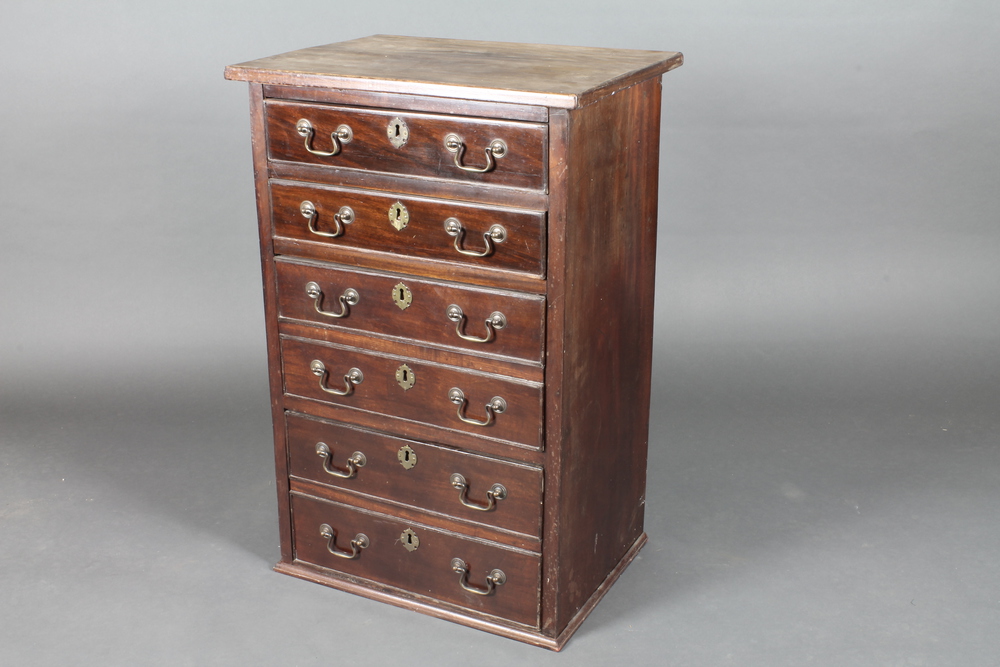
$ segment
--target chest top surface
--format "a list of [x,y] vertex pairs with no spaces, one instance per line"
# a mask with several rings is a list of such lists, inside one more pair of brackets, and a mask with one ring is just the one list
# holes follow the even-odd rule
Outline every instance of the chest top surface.
[[348,41],[303,49],[226,67],[226,78],[254,83],[366,90],[570,108],[583,106],[644,79],[660,75],[682,64],[682,54],[674,52],[630,50],[377,35]]

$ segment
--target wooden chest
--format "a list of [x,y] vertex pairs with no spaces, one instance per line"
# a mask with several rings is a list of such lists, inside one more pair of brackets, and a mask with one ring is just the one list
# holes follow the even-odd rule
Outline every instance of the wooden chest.
[[678,53],[616,50],[377,36],[303,50],[228,67],[225,77],[250,82],[253,154],[262,258],[280,517],[281,572],[558,651],[642,546],[652,332],[661,75],[683,62]]

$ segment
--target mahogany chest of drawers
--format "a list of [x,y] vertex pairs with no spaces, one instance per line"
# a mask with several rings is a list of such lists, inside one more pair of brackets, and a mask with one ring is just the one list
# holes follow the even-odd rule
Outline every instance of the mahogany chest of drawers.
[[652,332],[661,75],[682,63],[677,53],[374,36],[229,66],[225,77],[250,82],[253,154],[262,259],[280,518],[281,559],[278,571],[558,651],[642,546]]

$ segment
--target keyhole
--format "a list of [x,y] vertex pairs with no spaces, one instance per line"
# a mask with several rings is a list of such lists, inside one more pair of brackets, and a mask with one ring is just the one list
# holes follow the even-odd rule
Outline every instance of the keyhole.
[[408,287],[403,283],[398,283],[392,287],[391,297],[392,301],[402,310],[406,310],[410,306],[413,295]]
[[407,450],[404,454],[404,458],[406,462],[409,462],[410,460],[410,452],[408,451]]
[[397,201],[387,209],[387,215],[389,222],[397,231],[402,231],[408,225],[409,219],[409,213],[406,207],[401,202]]
[[408,129],[405,122],[402,118],[396,117],[387,122],[386,129],[387,138],[392,146],[398,149],[406,144],[408,137]]
[[407,551],[412,552],[416,550],[419,546],[420,542],[419,538],[414,531],[408,528],[400,534],[400,541],[402,545]]
[[416,381],[416,375],[405,363],[397,368],[395,375],[396,381],[404,391],[408,390],[414,386]]

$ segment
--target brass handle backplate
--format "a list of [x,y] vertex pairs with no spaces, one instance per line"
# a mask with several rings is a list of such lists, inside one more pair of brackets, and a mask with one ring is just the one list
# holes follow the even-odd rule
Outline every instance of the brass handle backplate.
[[508,151],[506,143],[500,139],[494,139],[484,151],[487,158],[487,164],[483,167],[471,167],[463,164],[462,160],[466,147],[461,137],[453,133],[449,133],[444,140],[444,145],[449,152],[454,153],[454,163],[457,168],[470,172],[479,173],[487,173],[493,171],[496,166],[496,159],[504,157]]
[[322,289],[318,283],[311,281],[305,285],[305,290],[307,295],[314,299],[314,308],[317,313],[329,317],[338,319],[346,317],[350,314],[350,307],[358,304],[360,300],[360,296],[358,292],[352,288],[346,289],[338,299],[341,305],[340,312],[327,311],[322,308],[324,296]]
[[355,220],[355,214],[353,209],[347,206],[342,206],[337,213],[333,215],[334,227],[334,232],[327,232],[319,230],[315,225],[318,215],[315,205],[310,200],[303,200],[300,205],[300,214],[307,219],[307,223],[308,229],[311,233],[322,237],[335,238],[343,235],[344,231],[344,225],[349,224]]
[[352,368],[344,376],[345,387],[343,390],[330,388],[326,385],[326,381],[328,373],[326,368],[322,361],[318,360],[313,360],[310,364],[310,368],[311,372],[319,377],[319,386],[324,392],[340,396],[348,396],[352,394],[356,385],[360,385],[364,379],[363,373],[357,368]]
[[358,533],[350,543],[352,548],[351,551],[343,550],[336,546],[337,531],[327,524],[320,525],[320,535],[328,541],[326,547],[329,553],[335,556],[346,559],[357,559],[360,555],[361,550],[366,548],[371,544],[369,539],[364,533]]
[[331,466],[332,453],[329,447],[326,443],[320,442],[316,445],[315,450],[318,456],[323,459],[323,467],[326,473],[341,479],[353,479],[357,474],[358,469],[363,467],[367,464],[367,460],[364,454],[356,450],[346,462],[347,466],[347,470],[341,470]]
[[492,511],[496,506],[496,501],[505,499],[507,496],[507,490],[501,483],[496,483],[486,492],[487,501],[484,505],[468,500],[468,484],[464,476],[458,473],[451,474],[450,482],[453,487],[460,491],[459,498],[462,505],[469,508],[480,511]]
[[487,414],[487,418],[482,421],[466,417],[464,413],[468,402],[463,392],[460,388],[454,387],[449,390],[448,397],[451,402],[459,406],[457,412],[457,416],[462,422],[474,425],[485,427],[489,426],[494,423],[496,414],[502,414],[507,408],[507,402],[501,397],[495,395],[485,407]]
[[502,312],[497,311],[491,312],[490,317],[485,320],[487,332],[485,337],[479,337],[468,335],[463,331],[466,318],[461,307],[455,304],[450,304],[446,310],[446,315],[449,320],[456,323],[456,333],[463,340],[480,343],[489,343],[494,340],[496,330],[500,330],[507,326],[507,321]]
[[460,558],[453,558],[450,564],[453,571],[461,576],[459,580],[461,588],[469,592],[477,595],[486,596],[491,595],[495,590],[496,586],[503,585],[507,579],[505,573],[499,569],[493,569],[486,578],[486,584],[485,588],[474,586],[468,583],[469,568],[465,561]]
[[496,224],[492,225],[487,232],[483,233],[485,244],[485,249],[481,251],[477,250],[468,250],[461,247],[465,232],[461,222],[456,217],[450,217],[445,220],[444,225],[446,233],[454,238],[454,246],[457,252],[467,256],[478,257],[486,257],[491,255],[495,249],[495,243],[502,243],[507,237],[507,233],[505,229],[502,225]]
[[309,153],[318,156],[327,157],[336,155],[340,153],[344,144],[350,143],[353,138],[353,133],[349,125],[343,124],[339,125],[336,130],[330,133],[333,146],[330,151],[323,151],[315,149],[311,146],[315,131],[309,119],[300,119],[296,124],[296,130],[298,134],[304,138],[304,146]]

